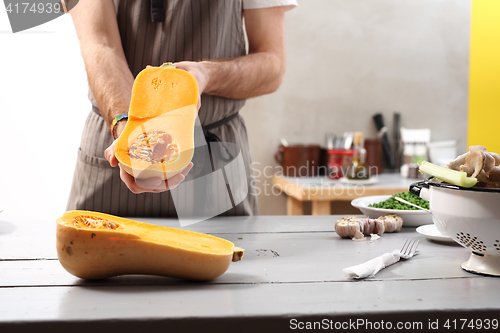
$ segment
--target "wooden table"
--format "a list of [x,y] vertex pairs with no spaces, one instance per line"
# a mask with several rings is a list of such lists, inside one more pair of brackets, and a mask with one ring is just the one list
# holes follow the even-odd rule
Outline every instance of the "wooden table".
[[349,201],[362,196],[383,195],[390,195],[404,191],[408,191],[409,185],[419,180],[417,179],[402,178],[399,174],[394,174],[381,174],[374,177],[377,183],[369,185],[347,185],[343,184],[338,180],[332,180],[327,177],[288,177],[275,175],[272,180],[273,186],[283,193],[287,195],[287,215],[304,215],[303,201],[312,201],[312,215],[331,215],[330,201]]
[[[470,251],[455,244],[441,244],[430,241],[416,233],[414,228],[404,228],[401,233],[384,234],[376,241],[356,242],[339,238],[334,232],[334,222],[339,216],[247,217],[219,218],[193,225],[188,229],[213,234],[227,239],[246,250],[243,260],[232,264],[225,274],[211,282],[191,282],[155,276],[124,276],[98,281],[85,281],[72,276],[63,269],[57,260],[55,245],[55,222],[53,217],[20,218],[1,215],[0,220],[0,332],[178,332],[284,332],[295,331],[317,322],[334,327],[344,326],[357,331],[382,331],[381,327],[405,325],[405,332],[427,332],[430,325],[438,325],[441,332],[453,331],[443,325],[462,325],[461,319],[489,321],[500,319],[500,279],[467,273],[459,265],[468,258]],[[397,263],[379,272],[376,277],[358,281],[347,280],[341,272],[342,268],[363,262],[400,247],[408,237],[420,238],[419,254],[408,261]],[[141,219],[156,224],[177,226],[177,221],[161,219]]]

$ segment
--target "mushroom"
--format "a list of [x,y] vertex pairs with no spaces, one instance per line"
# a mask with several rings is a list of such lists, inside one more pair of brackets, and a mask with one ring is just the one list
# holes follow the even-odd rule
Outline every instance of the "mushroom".
[[491,182],[500,182],[500,167],[498,166],[494,166],[490,171],[488,177]]
[[479,174],[476,177],[478,181],[478,182],[487,183],[490,181],[489,178],[489,177],[485,172],[484,170],[481,170]]
[[469,147],[469,152],[466,153],[459,156],[453,161],[449,162],[447,166],[450,169],[466,172],[467,176],[470,177],[477,178],[480,183],[500,182],[500,155],[496,153],[490,153],[484,146],[476,145]]
[[490,155],[494,158],[495,162],[495,166],[500,166],[500,154],[492,152],[490,152]]
[[490,171],[495,165],[495,160],[493,156],[485,150],[484,153],[484,160],[483,169],[486,174],[489,175]]
[[447,164],[447,168],[454,170],[460,170],[460,166],[464,164],[465,164],[465,159],[468,154],[468,152],[459,156],[454,160],[450,162]]
[[484,159],[484,155],[481,151],[477,149],[473,149],[474,146],[471,146],[469,152],[465,158],[465,164],[460,165],[459,171],[466,172],[468,177],[472,177],[475,178],[479,174],[483,167]]

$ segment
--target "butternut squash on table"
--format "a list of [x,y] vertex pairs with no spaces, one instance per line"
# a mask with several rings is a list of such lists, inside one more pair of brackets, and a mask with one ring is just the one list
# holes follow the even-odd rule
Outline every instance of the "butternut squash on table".
[[172,64],[167,63],[159,67],[149,67],[139,73],[134,82],[127,123],[115,145],[115,154],[122,168],[137,179],[145,179],[156,177],[163,179],[168,179],[181,172],[189,163],[193,157],[194,147],[194,127],[199,95],[197,82],[189,72],[175,68]]
[[242,258],[244,250],[236,247],[230,241],[210,235],[178,229],[159,226],[117,217],[106,214],[87,211],[69,211],[57,220],[57,252],[60,263],[69,273],[84,279],[98,279],[127,274],[150,274],[196,280],[210,280],[222,275],[228,268],[232,261],[238,261]]

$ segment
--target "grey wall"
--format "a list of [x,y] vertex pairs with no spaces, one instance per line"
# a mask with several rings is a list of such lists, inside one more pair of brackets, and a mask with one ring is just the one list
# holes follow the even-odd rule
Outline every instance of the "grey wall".
[[402,113],[402,126],[409,128],[431,128],[433,141],[459,139],[458,153],[466,152],[467,124],[468,54],[469,48],[470,0],[299,0],[299,6],[286,14],[287,71],[282,86],[273,94],[249,100],[242,112],[247,124],[257,176],[256,181],[259,191],[260,215],[285,214],[285,196],[271,193],[271,174],[278,168],[272,157],[281,136],[291,143],[324,143],[325,133],[329,131],[340,134],[346,131],[363,131],[366,137],[375,137],[376,129],[371,117],[378,112],[382,113],[391,132],[393,111]]

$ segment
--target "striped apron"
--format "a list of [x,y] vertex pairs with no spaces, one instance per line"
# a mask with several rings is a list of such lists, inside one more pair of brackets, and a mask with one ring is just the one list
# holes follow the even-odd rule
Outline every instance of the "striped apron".
[[[232,58],[245,55],[245,39],[242,22],[242,0],[164,0],[160,5],[165,6],[164,17],[158,14],[158,7],[154,8],[155,0],[115,0],[117,19],[124,51],[130,68],[134,77],[148,65],[157,66],[165,62],[196,61],[207,59]],[[89,88],[89,97],[93,105],[84,127],[71,190],[66,210],[82,209],[102,212],[120,216],[165,217],[177,217],[176,211],[170,192],[133,194],[120,179],[119,168],[111,168],[104,156],[104,151],[113,141],[108,126],[100,115],[96,102]],[[241,150],[246,170],[249,193],[245,200],[221,215],[227,216],[244,215],[254,215],[258,213],[256,196],[252,186],[253,177],[247,131],[242,117],[237,114],[244,104],[245,100],[234,100],[208,95],[202,95],[199,117],[202,126],[210,129],[210,134],[225,142],[231,142],[237,144]]]

